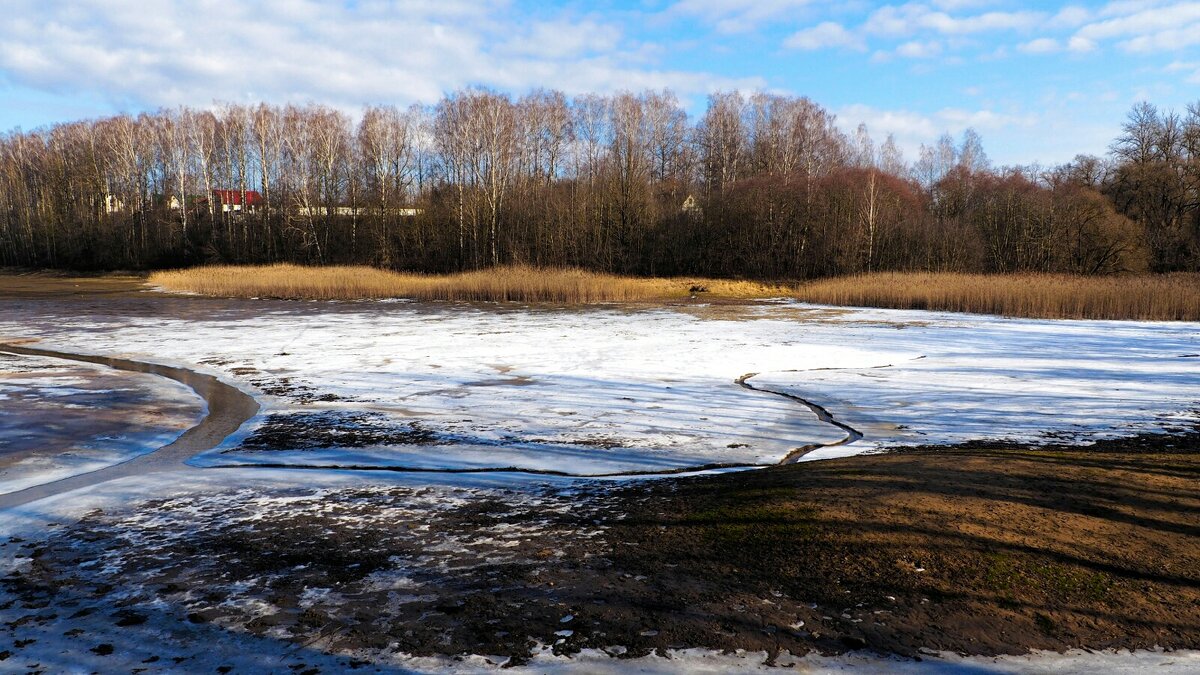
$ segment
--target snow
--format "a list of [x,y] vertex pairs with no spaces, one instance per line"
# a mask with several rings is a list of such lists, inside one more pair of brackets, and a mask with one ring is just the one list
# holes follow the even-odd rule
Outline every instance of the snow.
[[[777,672],[790,670],[808,673],[875,672],[902,673],[937,673],[949,675],[971,675],[1012,673],[1058,675],[1091,675],[1096,672],[1124,675],[1147,673],[1194,673],[1200,666],[1200,651],[1115,651],[1089,652],[1074,650],[1066,653],[1036,652],[1024,656],[964,657],[948,653],[925,657],[921,661],[882,658],[873,654],[853,653],[837,656],[806,655],[800,658],[781,653],[774,665],[767,665],[767,654],[762,652],[743,652],[727,654],[702,649],[668,650],[666,657],[653,655],[636,659],[615,659],[605,650],[588,649],[573,657],[556,656],[545,650],[525,665],[503,669],[507,673],[588,673],[597,675],[635,673],[648,675],[686,673]],[[398,664],[407,671],[419,673],[493,673],[500,670],[482,657],[467,657],[461,661],[445,659],[409,659]]]
[[[715,464],[772,465],[803,445],[836,443],[845,436],[796,401],[770,392],[789,393],[822,406],[865,435],[859,442],[812,452],[805,459],[850,455],[898,445],[951,443],[988,437],[1040,442],[1062,438],[1086,440],[1150,430],[1192,419],[1200,390],[1200,363],[1179,357],[1200,351],[1200,327],[1194,323],[1043,321],[891,310],[836,310],[783,301],[742,307],[544,309],[408,303],[232,303],[219,312],[150,316],[81,315],[69,322],[27,321],[18,313],[0,319],[0,333],[37,337],[49,348],[193,365],[260,390],[266,415],[299,411],[373,411],[401,423],[416,422],[440,439],[437,445],[389,444],[350,448],[237,450],[238,438],[194,461],[198,466],[263,464],[451,469],[514,468],[588,475],[676,470]],[[738,386],[734,380],[751,372],[749,383],[761,392]]]
[[[505,658],[474,655],[454,657],[414,657],[401,653],[391,654],[363,672],[468,674],[497,673],[529,674],[586,673],[595,675],[770,672],[840,673],[845,672],[938,673],[952,675],[1016,673],[1054,675],[1089,675],[1100,672],[1116,675],[1140,675],[1146,673],[1189,674],[1200,670],[1200,651],[1105,651],[1035,652],[1024,656],[975,657],[941,654],[915,661],[858,653],[835,656],[781,654],[774,665],[766,665],[767,654],[759,652],[725,654],[703,649],[668,650],[665,657],[655,655],[634,659],[613,658],[620,650],[588,649],[572,657],[556,656],[546,647],[524,665],[502,668]],[[211,672],[228,665],[236,672],[298,672],[297,664],[327,672],[346,672],[352,659],[319,652],[319,645],[298,646],[285,641],[222,630],[218,627],[162,620],[150,610],[145,625],[117,629],[109,615],[100,613],[70,619],[65,607],[59,616],[26,624],[21,631],[31,643],[3,662],[3,667],[17,673],[36,667],[44,671],[67,673],[106,672],[174,673],[179,672]],[[84,631],[92,643],[114,645],[114,652],[108,655],[65,648],[71,643],[64,633],[74,630]]]
[[[871,310],[860,312],[863,317],[878,315],[897,321],[929,316],[930,325],[903,330],[892,336],[868,335],[872,342],[883,339],[889,348],[921,349],[924,358],[898,363],[885,370],[837,370],[813,372],[775,372],[758,377],[758,384],[784,391],[823,391],[822,404],[838,413],[838,417],[868,434],[859,447],[884,447],[901,443],[943,444],[995,437],[1036,443],[1059,438],[1092,440],[1123,435],[1195,419],[1200,364],[1183,357],[1200,342],[1198,324],[1076,321],[1041,321]],[[881,424],[894,429],[872,433]]]

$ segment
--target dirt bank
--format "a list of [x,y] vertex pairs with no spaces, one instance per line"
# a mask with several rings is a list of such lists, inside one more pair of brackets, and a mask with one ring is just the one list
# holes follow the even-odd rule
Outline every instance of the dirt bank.
[[144,275],[116,273],[108,274],[78,274],[40,271],[34,272],[0,268],[0,296],[7,298],[19,298],[44,299],[77,296],[119,295],[126,296],[138,293],[148,288]]

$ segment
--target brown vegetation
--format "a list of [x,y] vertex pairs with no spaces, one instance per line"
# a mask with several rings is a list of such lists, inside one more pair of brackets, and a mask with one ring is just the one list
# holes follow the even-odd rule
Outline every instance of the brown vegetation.
[[1200,320],[1200,274],[1138,275],[1103,277],[1040,274],[996,275],[901,273],[880,273],[821,280],[802,285],[796,294],[804,301],[823,304],[966,312],[1040,318],[1163,320]]
[[165,290],[225,297],[340,300],[399,298],[438,300],[581,303],[654,301],[689,297],[753,299],[789,297],[820,304],[966,312],[1037,318],[1160,320],[1200,320],[1200,274],[1184,274],[1102,277],[1040,274],[1000,275],[881,273],[820,280],[799,285],[711,279],[627,277],[569,269],[513,266],[446,275],[400,273],[359,266],[305,267],[284,264],[267,266],[214,266],[152,273],[149,282]]
[[[659,628],[659,636],[639,643],[649,648],[682,643],[722,648],[840,651],[857,648],[915,656],[923,648],[973,654],[1024,653],[1031,649],[1195,648],[1200,646],[1200,557],[1194,540],[1200,529],[1200,501],[1191,485],[1200,473],[1197,430],[1102,442],[1088,448],[981,445],[806,463],[722,476],[640,484],[626,490],[625,518],[612,528],[609,579],[650,577],[594,612],[609,619],[608,636],[618,635],[620,622]],[[564,588],[572,587],[570,571],[550,578]],[[633,617],[619,615],[625,607],[633,607]]]
[[266,266],[215,266],[153,273],[149,282],[166,290],[191,292],[215,296],[334,300],[401,298],[428,300],[495,301],[579,303],[657,300],[686,297],[694,293],[737,298],[783,296],[791,290],[781,286],[745,281],[639,278],[630,278],[573,269],[556,269],[515,266],[446,275],[405,274],[358,266],[309,268],[292,265]]

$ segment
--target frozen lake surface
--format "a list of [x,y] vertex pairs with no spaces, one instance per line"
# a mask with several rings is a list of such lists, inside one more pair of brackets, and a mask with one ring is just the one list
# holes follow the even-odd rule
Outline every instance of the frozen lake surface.
[[[1200,387],[1200,328],[1197,324],[1025,320],[905,311],[831,309],[788,302],[662,307],[521,308],[446,304],[271,302],[165,298],[150,296],[80,302],[13,302],[0,315],[0,339],[36,338],[38,347],[184,366],[215,374],[259,397],[264,410],[242,433],[192,461],[197,466],[251,465],[459,470],[515,469],[587,476],[678,471],[701,467],[771,464],[854,454],[898,446],[989,439],[1078,442],[1165,428],[1194,418]],[[845,430],[821,420],[807,402],[821,407],[863,435],[850,443]]]

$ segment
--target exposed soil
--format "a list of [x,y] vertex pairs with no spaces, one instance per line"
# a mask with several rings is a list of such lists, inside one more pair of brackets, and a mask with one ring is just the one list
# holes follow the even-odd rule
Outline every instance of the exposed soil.
[[[40,606],[49,594],[84,593],[75,601],[123,605],[113,622],[133,622],[161,599],[176,607],[178,622],[211,622],[344,654],[493,654],[519,664],[541,643],[562,654],[597,646],[624,657],[677,647],[830,653],[862,648],[920,658],[929,649],[975,654],[1024,653],[1030,649],[1200,647],[1200,440],[1200,431],[1190,429],[1079,448],[996,445],[932,449],[913,448],[896,454],[816,462],[722,475],[624,484],[580,483],[573,488],[528,490],[374,487],[266,495],[249,490],[144,503],[130,514],[95,514],[39,543],[21,544],[32,561],[28,572],[3,580],[8,590]],[[19,625],[8,625],[13,640],[22,638]]]
[[25,297],[39,299],[70,296],[125,295],[136,293],[146,287],[144,275],[124,273],[87,274],[49,271],[22,271],[9,268],[0,268],[0,290],[4,297]]
[[[306,405],[316,402],[328,403],[347,400],[343,397],[332,393],[321,393],[314,387],[287,376],[279,376],[266,373],[252,367],[234,367],[229,370],[233,375],[255,387],[259,391],[268,395],[288,400],[296,404]],[[224,365],[214,364],[210,360],[208,365]]]

